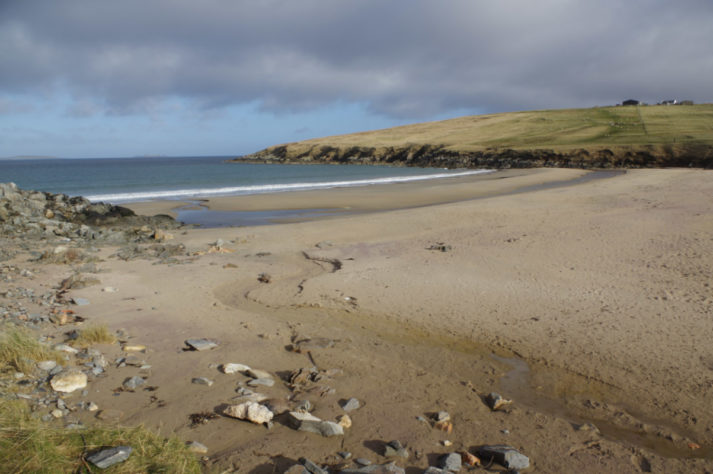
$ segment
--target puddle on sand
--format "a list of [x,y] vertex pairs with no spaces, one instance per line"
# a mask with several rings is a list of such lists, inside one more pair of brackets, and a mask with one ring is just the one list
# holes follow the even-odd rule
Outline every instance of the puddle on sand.
[[[515,400],[523,405],[540,412],[559,417],[575,425],[590,423],[596,426],[604,437],[614,441],[627,443],[647,450],[664,457],[675,458],[692,458],[713,459],[713,447],[702,445],[700,449],[692,450],[686,446],[682,446],[655,434],[632,428],[622,427],[606,420],[583,417],[567,407],[565,401],[550,397],[533,387],[530,366],[522,359],[513,357],[504,357],[491,353],[492,358],[498,362],[507,365],[511,369],[500,379],[500,385],[504,396]],[[674,427],[669,423],[661,420],[642,420],[643,422],[663,427],[679,435],[681,430]],[[585,390],[573,388],[572,392],[576,392],[580,395],[594,397],[596,393],[592,394]]]

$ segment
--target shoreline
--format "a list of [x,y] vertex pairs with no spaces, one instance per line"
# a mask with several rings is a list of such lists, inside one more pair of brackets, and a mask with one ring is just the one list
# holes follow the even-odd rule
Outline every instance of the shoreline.
[[[215,197],[180,201],[160,200],[121,204],[141,215],[167,214],[180,219],[180,208],[199,207],[207,212],[214,211],[226,213],[226,218],[231,218],[227,213],[234,212],[263,214],[264,222],[296,222],[354,214],[400,210],[485,198],[514,193],[523,188],[534,190],[539,186],[562,185],[592,173],[588,170],[532,169],[500,170],[476,176],[434,179],[424,182],[377,184],[368,186],[328,188],[330,189]],[[269,211],[308,211],[308,217],[282,217]],[[329,214],[324,216],[314,210]]]

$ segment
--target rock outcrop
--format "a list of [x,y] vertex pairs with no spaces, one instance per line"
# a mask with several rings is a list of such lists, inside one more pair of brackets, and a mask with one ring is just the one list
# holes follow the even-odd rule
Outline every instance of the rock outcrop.
[[64,194],[56,194],[45,192],[22,190],[13,183],[0,183],[0,235],[11,237],[20,235],[23,239],[30,238],[85,240],[101,241],[109,243],[120,243],[156,240],[156,236],[166,234],[161,230],[177,228],[181,225],[168,215],[146,216],[138,216],[128,208],[102,203],[93,203],[82,197],[70,197]]
[[383,147],[350,146],[346,147],[323,145],[307,146],[297,143],[276,146],[233,160],[238,162],[284,163],[383,164],[403,166],[451,168],[490,168],[494,169],[548,167],[595,169],[604,168],[642,168],[687,167],[713,168],[713,147],[704,144],[668,145],[653,145],[583,148],[560,151],[542,148],[532,149],[490,148],[474,151],[460,151],[441,145],[430,144]]

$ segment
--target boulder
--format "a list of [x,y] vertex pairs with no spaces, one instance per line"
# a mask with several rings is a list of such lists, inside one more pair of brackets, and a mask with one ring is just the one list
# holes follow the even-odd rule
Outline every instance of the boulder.
[[58,373],[51,379],[50,384],[53,389],[58,392],[70,393],[76,390],[85,388],[87,384],[87,375],[77,369],[72,369],[67,371]]
[[273,419],[274,414],[266,407],[256,402],[249,401],[236,405],[227,406],[223,413],[228,416],[243,420],[247,420],[257,424],[268,423]]
[[530,464],[529,458],[510,446],[504,445],[488,445],[478,448],[478,454],[483,461],[487,463],[493,460],[508,469],[513,470],[523,470],[528,468]]

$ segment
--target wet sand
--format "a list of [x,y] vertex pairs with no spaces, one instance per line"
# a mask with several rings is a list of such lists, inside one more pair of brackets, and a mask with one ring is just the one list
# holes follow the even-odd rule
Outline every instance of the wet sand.
[[[713,299],[710,285],[713,280],[713,172],[697,170],[638,170],[568,186],[516,189],[582,177],[584,170],[511,170],[478,177],[413,184],[213,199],[203,204],[214,210],[347,209],[356,213],[272,226],[189,230],[175,233],[170,243],[183,243],[191,256],[169,265],[146,260],[121,261],[110,256],[117,249],[101,248],[101,284],[71,292],[92,302],[80,312],[84,318],[126,330],[149,350],[141,356],[152,366],[147,377],[155,392],[112,393],[135,369],[125,368],[92,383],[92,401],[124,411],[123,424],[141,424],[208,445],[208,467],[239,472],[282,472],[303,455],[319,463],[339,463],[338,450],[382,464],[384,443],[398,438],[412,455],[395,461],[415,473],[436,462],[442,453],[474,449],[485,444],[510,444],[531,458],[534,472],[703,472],[713,469],[713,412],[709,409],[713,388]],[[343,413],[339,402],[354,396],[364,405],[350,414],[353,424],[344,437],[326,438],[290,429],[279,422],[271,429],[223,417],[192,428],[187,418],[192,412],[213,411],[232,400],[247,377],[219,373],[217,364],[243,363],[283,377],[298,368],[339,369],[343,372],[295,392],[282,382],[260,391],[276,399],[310,400],[318,417],[330,420]],[[285,349],[293,340],[309,336],[331,338],[335,346],[299,354]],[[183,352],[184,339],[210,336],[222,344],[208,352]],[[439,431],[421,419],[441,410],[451,413],[453,433]],[[514,401],[505,411],[492,412],[483,400],[493,390]],[[146,213],[167,212],[175,203],[149,203],[131,207]],[[46,282],[65,276],[61,268],[44,272]],[[214,379],[211,387],[191,383],[192,376]],[[108,359],[121,353],[118,346],[104,347]],[[223,252],[209,251],[218,238],[224,240]],[[261,273],[270,274],[269,283],[257,281]],[[106,285],[120,289],[117,293],[101,292]]]

